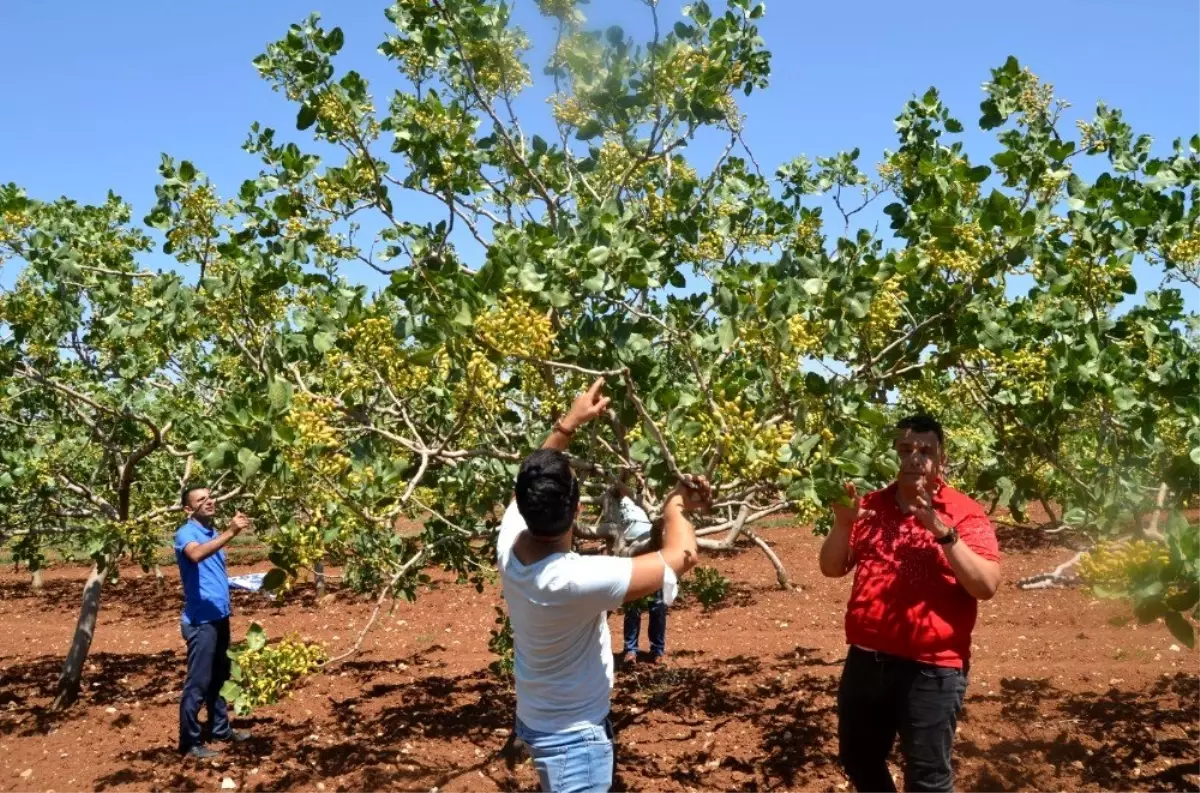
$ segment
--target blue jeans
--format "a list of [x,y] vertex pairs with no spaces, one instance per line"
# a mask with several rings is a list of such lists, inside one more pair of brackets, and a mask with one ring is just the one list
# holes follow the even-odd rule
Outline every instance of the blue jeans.
[[898,734],[905,763],[905,791],[951,791],[953,783],[951,756],[955,729],[967,686],[967,669],[936,666],[851,646],[846,659],[838,694],[838,723],[841,762],[857,791],[896,791],[886,761]]
[[612,785],[614,770],[613,732],[610,721],[606,719],[602,724],[586,726],[563,732],[551,733],[535,731],[528,727],[518,718],[516,722],[516,734],[518,739],[527,746],[540,779],[541,790],[556,793],[606,793]]
[[[667,617],[667,607],[663,600],[663,593],[661,589],[654,594],[654,603],[649,609],[649,641],[652,654],[656,656],[661,656],[665,654],[665,640]],[[626,606],[624,616],[624,631],[625,653],[637,652],[639,644],[641,620],[641,610]]]
[[194,625],[181,624],[181,631],[187,646],[187,676],[182,693],[180,707],[179,750],[185,751],[204,742],[199,717],[201,705],[207,705],[209,724],[209,736],[216,740],[228,738],[231,732],[225,700],[219,696],[220,688],[229,679],[231,664],[227,654],[230,644],[230,623],[227,619]]

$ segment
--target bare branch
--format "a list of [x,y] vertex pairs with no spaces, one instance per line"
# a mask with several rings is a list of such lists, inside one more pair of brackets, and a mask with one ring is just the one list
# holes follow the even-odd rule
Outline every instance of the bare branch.
[[626,369],[622,371],[630,398],[633,402],[642,420],[647,426],[655,438],[662,452],[669,470],[680,479],[684,478],[668,445],[662,433],[649,414],[637,393],[630,371]]
[[59,473],[58,478],[68,490],[81,496],[99,509],[111,520],[120,520],[119,510],[110,503],[87,486],[76,482],[64,474]]

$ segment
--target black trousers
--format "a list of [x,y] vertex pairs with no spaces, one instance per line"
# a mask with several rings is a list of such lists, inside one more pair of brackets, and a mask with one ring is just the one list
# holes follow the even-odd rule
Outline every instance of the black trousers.
[[951,791],[953,783],[951,753],[954,736],[967,685],[967,669],[934,666],[852,646],[846,658],[838,694],[840,760],[857,791],[896,791],[886,763],[898,735],[905,762],[905,789],[909,791]]
[[218,693],[230,676],[231,662],[227,654],[230,644],[230,622],[228,618],[216,622],[180,626],[187,645],[187,676],[181,696],[180,713],[179,747],[182,752],[202,743],[204,738],[199,720],[199,712],[202,705],[207,707],[209,723],[209,737],[218,740],[227,738],[231,732],[225,700]]

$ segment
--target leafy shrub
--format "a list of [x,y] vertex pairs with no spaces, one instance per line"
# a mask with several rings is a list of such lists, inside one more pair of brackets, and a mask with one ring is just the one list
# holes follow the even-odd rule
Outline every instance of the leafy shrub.
[[691,578],[684,581],[682,585],[683,591],[697,600],[705,610],[711,609],[724,601],[729,593],[730,581],[714,568],[706,567],[697,567],[693,572]]
[[245,716],[260,706],[274,704],[287,693],[296,681],[318,669],[326,659],[326,652],[320,644],[305,642],[293,636],[268,646],[266,633],[258,623],[252,623],[244,641],[231,647],[228,654],[232,662],[231,676],[219,692],[237,716]]

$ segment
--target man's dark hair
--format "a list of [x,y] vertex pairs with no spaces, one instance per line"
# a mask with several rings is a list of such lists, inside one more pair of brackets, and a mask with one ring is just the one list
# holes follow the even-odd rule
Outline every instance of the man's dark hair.
[[185,508],[189,506],[189,496],[191,492],[208,489],[208,486],[203,484],[190,484],[183,488],[181,495],[181,505]]
[[940,422],[931,415],[924,413],[920,413],[901,419],[896,425],[896,429],[900,431],[909,430],[915,433],[924,433],[931,432],[935,434],[938,440],[939,449],[944,449],[945,445],[944,431]]
[[518,509],[532,534],[544,537],[555,537],[564,533],[572,526],[575,519],[580,496],[578,483],[566,455],[558,450],[543,449],[533,453],[523,461],[516,480],[515,492]]

